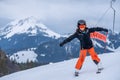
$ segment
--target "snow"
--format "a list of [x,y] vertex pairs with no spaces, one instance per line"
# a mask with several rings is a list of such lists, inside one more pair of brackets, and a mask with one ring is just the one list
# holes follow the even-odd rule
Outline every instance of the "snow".
[[116,51],[116,49],[111,48],[108,46],[106,46],[106,50],[107,49],[111,51]]
[[93,39],[92,38],[94,45],[94,46],[98,46],[102,48],[104,48],[102,45]]
[[66,52],[71,53],[72,53],[71,50],[72,46],[68,46],[70,45],[66,46],[65,47]]
[[40,56],[45,57],[47,55],[43,54],[40,54]]
[[96,66],[91,59],[91,57],[89,56],[86,58],[83,66],[78,77],[74,77],[74,71],[75,71],[74,67],[77,60],[78,59],[73,59],[61,62],[49,64],[47,65],[34,68],[18,72],[5,76],[1,77],[0,80],[120,80],[120,75],[119,77],[120,71],[120,63],[119,65],[120,57],[120,53],[114,52],[115,53],[103,54],[99,55],[100,59],[101,57],[102,64],[104,68],[104,69],[100,74],[96,74],[97,67]]
[[45,36],[55,38],[59,38],[60,36],[60,34],[54,32],[48,28],[42,23],[37,20],[37,19],[33,17],[29,17],[24,19],[18,20],[16,20],[8,24],[7,25],[2,31],[3,32],[5,32],[1,34],[6,36],[3,38],[9,38],[16,34],[18,34],[27,33],[25,34],[31,33],[32,36],[38,34],[38,31],[40,31],[46,34],[43,35]]
[[107,38],[106,40],[109,45],[111,41]]
[[120,47],[119,46],[116,50],[118,53],[120,51]]
[[37,54],[33,51],[20,51],[16,53],[14,53],[11,57],[10,55],[10,60],[14,60],[18,63],[26,63],[27,61],[30,62],[30,61],[37,62]]

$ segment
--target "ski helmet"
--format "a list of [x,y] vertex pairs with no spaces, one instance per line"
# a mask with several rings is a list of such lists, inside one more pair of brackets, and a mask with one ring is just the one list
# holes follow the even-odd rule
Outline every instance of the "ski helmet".
[[86,21],[84,20],[78,20],[77,26],[80,27],[78,26],[82,24],[86,25]]

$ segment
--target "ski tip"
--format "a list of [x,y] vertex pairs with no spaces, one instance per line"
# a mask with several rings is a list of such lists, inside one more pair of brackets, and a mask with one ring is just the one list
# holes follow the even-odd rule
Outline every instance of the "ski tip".
[[95,73],[98,74],[102,72],[98,71]]
[[74,76],[77,77],[79,76],[79,72],[75,72]]

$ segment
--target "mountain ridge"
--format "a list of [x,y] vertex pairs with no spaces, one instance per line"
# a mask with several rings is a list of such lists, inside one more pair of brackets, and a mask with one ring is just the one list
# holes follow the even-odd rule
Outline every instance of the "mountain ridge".
[[[41,61],[47,63],[52,62],[56,62],[66,60],[73,58],[75,58],[79,56],[79,50],[80,48],[79,41],[76,39],[65,45],[61,48],[59,45],[59,43],[63,41],[64,39],[70,35],[70,34],[66,36],[67,35],[61,35],[57,33],[56,33],[48,28],[39,20],[33,17],[28,17],[28,18],[17,20],[12,22],[5,27],[7,28],[1,29],[2,33],[0,36],[0,46],[9,56],[13,56],[16,53],[21,54],[18,52],[25,51],[27,55],[27,50],[29,53],[29,50],[37,55],[37,59],[39,63]],[[105,52],[112,52],[120,46],[120,33],[116,33],[113,35],[111,30],[109,30],[108,36],[107,43],[104,43],[98,40],[94,39],[93,41],[95,49],[97,53],[101,54]],[[21,28],[23,29],[17,29],[17,27]],[[17,58],[18,57],[14,58],[17,59]],[[13,29],[13,33],[12,31]],[[114,38],[114,42],[113,40]],[[35,49],[32,49],[33,48]]]
[[5,28],[2,29],[4,30],[0,31],[4,33],[0,35],[4,35],[5,37],[3,38],[9,38],[16,34],[20,34],[24,33],[29,34],[27,33],[35,35],[40,32],[40,31],[44,33],[44,36],[51,37],[59,38],[60,36],[60,34],[54,32],[47,27],[38,20],[36,18],[32,17],[30,17],[20,20],[16,20],[8,24],[7,25]]

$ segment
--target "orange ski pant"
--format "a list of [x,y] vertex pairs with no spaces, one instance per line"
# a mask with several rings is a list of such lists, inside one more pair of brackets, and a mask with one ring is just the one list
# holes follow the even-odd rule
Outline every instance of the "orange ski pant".
[[89,53],[93,61],[95,61],[99,63],[100,61],[99,57],[98,56],[93,47],[89,49],[84,49],[80,51],[80,55],[76,64],[75,68],[79,70],[80,70],[82,66],[85,59],[87,51]]

